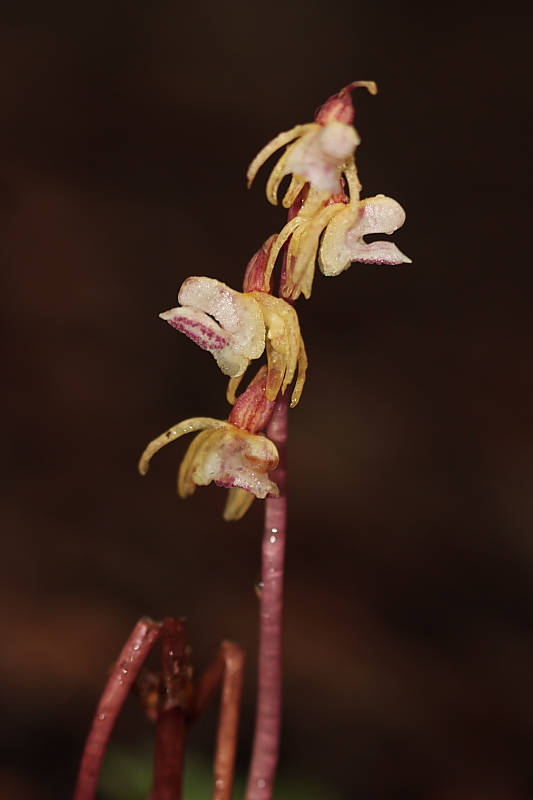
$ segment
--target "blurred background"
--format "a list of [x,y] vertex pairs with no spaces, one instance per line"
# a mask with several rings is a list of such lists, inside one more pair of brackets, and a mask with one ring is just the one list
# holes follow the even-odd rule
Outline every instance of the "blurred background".
[[[290,418],[290,507],[286,607],[286,679],[282,753],[283,773],[325,789],[319,797],[378,800],[520,800],[533,793],[533,475],[531,271],[528,233],[532,212],[527,176],[532,74],[527,4],[441,5],[301,0],[245,2],[5,0],[0,9],[0,225],[2,336],[1,528],[0,793],[2,800],[69,799],[86,732],[110,666],[139,616],[186,615],[197,674],[207,666],[223,637],[241,641],[248,654],[239,759],[245,769],[253,727],[261,516],[259,501],[239,524],[222,522],[224,491],[209,486],[184,503],[175,495],[175,475],[186,444],[179,442],[161,453],[142,481],[135,465],[147,442],[180,419],[198,415],[226,418],[225,381],[211,358],[159,320],[187,275],[212,275],[239,289],[248,258],[284,221],[284,211],[268,206],[263,193],[267,170],[247,192],[244,174],[253,155],[278,132],[311,120],[318,105],[352,79],[377,80],[379,96],[356,92],[359,170],[365,195],[388,194],[405,206],[408,223],[393,239],[414,263],[397,267],[355,265],[336,279],[316,275],[313,297],[298,306],[311,363],[306,391]],[[116,734],[115,746],[129,764],[149,763],[150,726],[132,701]],[[217,709],[191,732],[191,753],[210,763]],[[123,790],[106,788],[101,797],[115,800]]]

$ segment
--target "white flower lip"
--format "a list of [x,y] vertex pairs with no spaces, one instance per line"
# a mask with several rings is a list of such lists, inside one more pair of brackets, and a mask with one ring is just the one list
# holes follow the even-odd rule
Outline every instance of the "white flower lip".
[[327,276],[336,276],[349,267],[352,262],[395,265],[403,263],[413,263],[392,242],[382,241],[366,243],[363,237],[368,234],[392,234],[404,224],[406,214],[401,205],[394,199],[381,195],[361,200],[355,210],[349,204],[329,223],[323,236],[319,257],[320,270]]
[[183,283],[178,296],[181,306],[162,313],[160,317],[177,329],[184,333],[202,348],[212,353],[224,374],[235,377],[243,374],[251,360],[261,357],[265,346],[265,326],[260,307],[252,297],[234,290],[218,280],[205,277],[190,277]]

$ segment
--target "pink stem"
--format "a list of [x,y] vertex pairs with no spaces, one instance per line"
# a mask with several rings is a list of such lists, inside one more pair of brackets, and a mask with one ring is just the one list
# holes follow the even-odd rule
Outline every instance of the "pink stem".
[[161,633],[161,625],[145,618],[139,621],[129,638],[119,656],[100,700],[86,744],[81,763],[74,796],[74,800],[94,800],[96,793],[101,769],[110,737],[118,716],[143,664]]
[[259,645],[258,702],[253,751],[245,800],[271,800],[278,761],[281,721],[282,681],[282,630],[283,586],[287,507],[286,490],[286,452],[288,428],[288,392],[277,401],[267,432],[268,437],[276,444],[280,457],[279,467],[271,474],[280,489],[280,497],[266,499],[265,524],[262,551],[262,588],[260,596],[260,638]]

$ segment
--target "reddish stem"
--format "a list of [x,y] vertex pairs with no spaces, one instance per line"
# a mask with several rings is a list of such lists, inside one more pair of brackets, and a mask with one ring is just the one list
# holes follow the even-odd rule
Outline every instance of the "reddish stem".
[[267,430],[267,435],[277,446],[280,458],[279,465],[272,475],[280,490],[280,497],[266,499],[265,524],[262,548],[262,588],[260,596],[260,637],[259,646],[258,701],[253,751],[245,800],[271,800],[278,761],[281,721],[282,681],[282,629],[283,587],[287,508],[286,487],[286,455],[289,399],[287,393],[278,399],[272,419]]
[[221,699],[221,703],[214,770],[214,785],[213,800],[231,800],[233,789],[239,720],[240,701],[242,690],[245,651],[239,644],[225,641],[221,647],[225,665]]
[[187,710],[187,720],[189,723],[194,722],[197,718],[203,714],[211,702],[223,679],[225,667],[223,646],[221,645],[213,661],[208,667],[199,679],[195,686],[192,698]]
[[96,712],[83,754],[74,796],[74,800],[94,800],[96,793],[101,769],[111,734],[119,714],[144,662],[161,633],[161,625],[145,617],[138,622],[120,654],[102,695]]
[[154,775],[154,786],[150,800],[181,800],[184,763],[185,729],[185,720],[187,697],[191,688],[191,680],[186,650],[185,621],[180,619],[165,618],[162,627],[161,643],[162,651],[159,711],[157,718]]

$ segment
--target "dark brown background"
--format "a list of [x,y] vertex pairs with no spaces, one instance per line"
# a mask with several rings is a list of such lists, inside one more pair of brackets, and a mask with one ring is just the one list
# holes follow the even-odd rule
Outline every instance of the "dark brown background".
[[[160,455],[144,481],[136,473],[136,460],[149,439],[188,415],[226,416],[225,383],[211,358],[157,320],[157,313],[173,305],[180,282],[191,273],[215,276],[238,288],[248,258],[283,222],[283,213],[265,204],[263,175],[250,193],[243,178],[250,157],[278,131],[309,120],[318,104],[353,79],[376,79],[381,90],[377,98],[358,92],[359,167],[366,194],[386,193],[405,205],[408,224],[394,238],[414,263],[400,268],[355,266],[334,281],[317,275],[313,298],[298,305],[310,357],[309,381],[300,407],[291,414],[291,496],[287,575],[284,764],[353,797],[375,800],[522,800],[533,792],[530,762],[533,742],[533,563],[530,182],[530,41],[526,4],[440,5],[297,0],[249,2],[30,2],[2,3],[0,41],[1,232],[4,412],[2,416],[1,797],[5,800],[68,798],[81,747],[106,671],[139,615],[187,615],[197,669],[205,667],[222,637],[240,639],[249,651],[242,743],[245,764],[253,720],[257,606],[252,588],[259,572],[260,503],[241,524],[222,523],[223,491],[210,487],[183,503],[174,494],[175,473],[185,446],[177,444]],[[131,723],[120,735],[127,745],[149,735],[138,714],[130,709]],[[196,734],[196,747],[209,752],[210,731]]]

